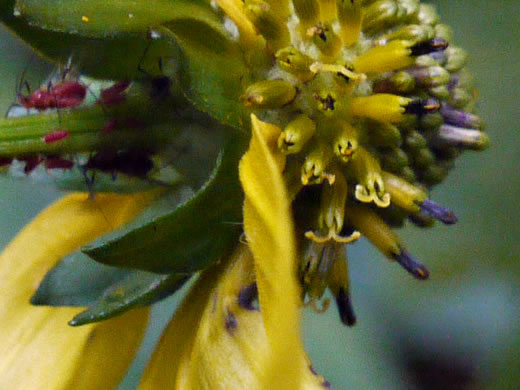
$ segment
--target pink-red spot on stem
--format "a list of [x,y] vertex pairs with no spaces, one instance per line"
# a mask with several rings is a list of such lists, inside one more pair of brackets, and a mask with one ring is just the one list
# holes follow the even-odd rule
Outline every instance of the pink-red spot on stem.
[[44,142],[48,144],[56,142],[62,140],[66,138],[71,134],[68,130],[57,130],[51,133],[50,133],[43,137]]

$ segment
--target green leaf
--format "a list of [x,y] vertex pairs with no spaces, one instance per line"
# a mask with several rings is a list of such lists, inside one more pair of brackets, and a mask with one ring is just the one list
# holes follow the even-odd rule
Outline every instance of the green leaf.
[[214,19],[214,14],[209,3],[201,0],[133,0],[117,1],[95,0],[17,0],[14,10],[16,16],[25,19],[28,23],[47,30],[77,34],[92,37],[105,37],[123,33],[147,32],[149,28],[172,20],[189,18],[203,22]]
[[244,86],[248,84],[250,76],[250,71],[246,63],[241,50],[236,41],[232,40],[214,25],[191,19],[179,19],[169,22],[157,30],[162,36],[171,36],[179,45],[183,54],[180,58],[179,76],[179,82],[186,96],[196,107],[222,122],[241,130],[249,128],[250,124],[248,113],[240,99]]
[[226,147],[209,181],[188,201],[174,208],[174,202],[162,201],[167,204],[163,207],[158,206],[158,212],[151,216],[143,216],[132,223],[99,239],[89,246],[83,248],[83,252],[101,263],[161,273],[192,273],[205,268],[220,258],[238,239],[241,229],[243,195],[238,179],[238,163],[246,147],[245,139],[237,138]]
[[169,296],[181,288],[191,275],[172,274],[164,275],[160,275],[142,271],[132,271],[127,277],[117,282],[108,288],[98,300],[86,310],[75,316],[69,323],[69,325],[78,326],[100,321],[116,316],[134,307],[152,304]]
[[95,302],[103,293],[108,288],[115,283],[127,277],[132,271],[114,267],[111,267],[97,263],[82,253],[78,251],[66,257],[52,269],[48,272],[35,293],[31,299],[32,305],[65,306],[87,306]]
[[[146,32],[121,34],[112,37],[100,38],[90,38],[74,34],[50,31],[29,24],[24,20],[14,16],[14,0],[1,0],[0,5],[0,21],[8,27],[11,31],[29,44],[43,57],[52,62],[66,65],[71,57],[75,68],[80,74],[103,79],[111,79],[115,80],[147,78],[151,75],[160,77],[162,72],[158,66],[159,58],[168,58],[174,56],[177,49],[175,44],[165,39],[155,39],[152,44]],[[140,66],[145,72],[139,70]],[[146,50],[146,56],[142,58]]]

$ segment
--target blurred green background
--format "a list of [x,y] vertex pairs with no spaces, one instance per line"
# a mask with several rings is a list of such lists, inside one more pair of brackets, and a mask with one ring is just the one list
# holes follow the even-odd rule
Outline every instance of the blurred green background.
[[[429,267],[432,278],[426,282],[415,281],[397,266],[388,262],[364,241],[349,248],[352,292],[359,323],[351,329],[342,326],[333,307],[323,316],[307,310],[305,314],[305,337],[308,350],[315,367],[338,389],[520,389],[520,185],[520,112],[518,105],[520,98],[520,2],[513,0],[437,0],[436,4],[444,22],[455,29],[455,42],[472,54],[469,68],[473,71],[480,94],[478,110],[485,122],[492,141],[492,148],[482,153],[468,153],[458,160],[456,168],[442,185],[433,192],[432,199],[457,211],[460,221],[456,226],[438,226],[424,231],[409,226],[400,232],[409,249]],[[0,249],[40,210],[61,194],[57,191],[33,185],[25,180],[0,178]],[[39,85],[52,68],[38,59],[18,40],[0,30],[0,114],[15,100],[17,79],[26,68],[30,85]],[[154,320],[142,350],[120,390],[134,389],[139,375],[165,323],[179,299],[177,295],[154,308]]]

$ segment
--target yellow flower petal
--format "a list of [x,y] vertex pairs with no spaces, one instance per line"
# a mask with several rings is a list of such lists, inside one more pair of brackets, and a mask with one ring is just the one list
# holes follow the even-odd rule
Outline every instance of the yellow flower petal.
[[[220,273],[211,267],[200,276],[197,282],[192,288],[163,334],[140,383],[139,390],[178,389],[176,383],[179,379],[179,368],[183,359],[189,360],[202,314]],[[181,390],[190,390],[189,386]]]
[[[184,390],[248,390],[273,389],[264,385],[266,364],[272,356],[262,317],[261,311],[248,309],[240,305],[238,298],[240,292],[252,285],[255,279],[253,257],[247,246],[241,244],[229,259],[203,273],[192,289],[166,330],[143,377],[139,390],[171,389]],[[322,389],[323,378],[311,372],[308,365],[302,373],[302,389]],[[306,356],[293,356],[295,360],[307,362]],[[275,388],[286,388],[284,381]]]
[[246,195],[244,207],[244,227],[247,239],[254,256],[260,302],[265,328],[271,349],[268,365],[265,370],[264,388],[269,389],[279,388],[283,382],[284,389],[301,389],[303,368],[306,364],[301,340],[300,319],[300,298],[301,294],[296,275],[296,247],[293,228],[290,202],[282,176],[284,156],[277,148],[277,141],[281,130],[275,126],[260,121],[252,114],[252,138],[249,149],[240,163],[240,179]]
[[143,309],[132,311],[112,320],[79,328],[72,328],[66,324],[81,309],[75,308],[37,307],[29,305],[29,300],[47,271],[66,255],[100,235],[116,228],[133,218],[152,198],[152,194],[142,194],[127,196],[97,194],[95,200],[89,200],[87,194],[73,194],[63,198],[45,210],[20,232],[0,256],[0,295],[2,299],[0,306],[0,388],[13,390],[30,389],[60,390],[71,389],[110,389],[116,387],[123,376],[141,340],[148,318],[148,309]]

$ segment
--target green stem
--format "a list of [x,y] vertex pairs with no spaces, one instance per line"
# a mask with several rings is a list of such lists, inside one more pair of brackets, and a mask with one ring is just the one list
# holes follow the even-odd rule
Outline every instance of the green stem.
[[[136,148],[153,151],[157,150],[171,141],[175,133],[171,124],[177,122],[171,113],[172,105],[156,104],[151,101],[143,101],[142,95],[133,97],[123,104],[109,110],[95,105],[83,109],[63,110],[57,112],[0,120],[0,158],[20,157],[37,154],[50,155],[93,151],[105,149],[121,149]],[[70,133],[66,138],[48,143],[43,137],[58,130],[66,130]],[[108,126],[116,125],[109,131],[103,130]]]

